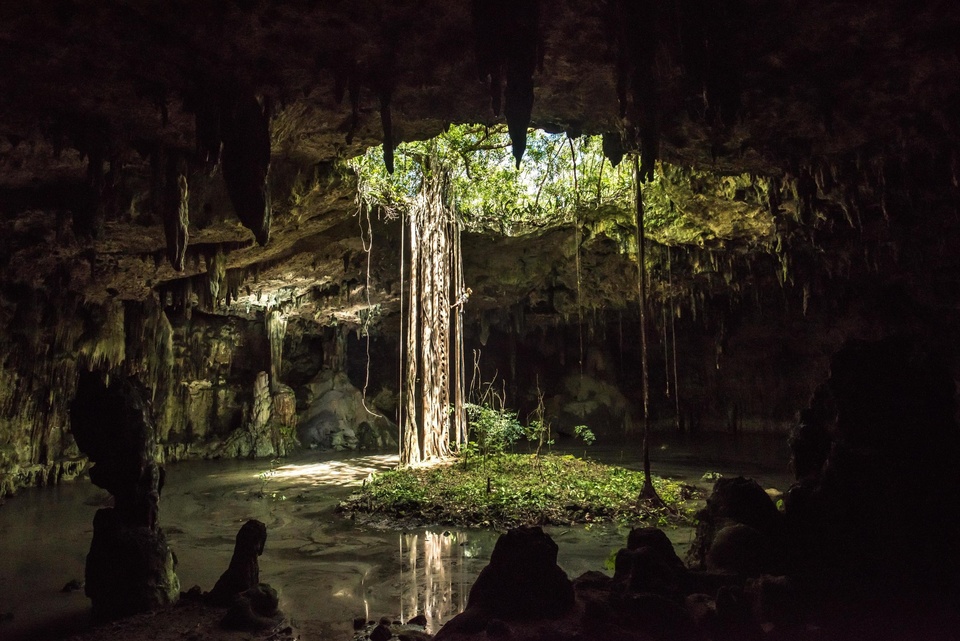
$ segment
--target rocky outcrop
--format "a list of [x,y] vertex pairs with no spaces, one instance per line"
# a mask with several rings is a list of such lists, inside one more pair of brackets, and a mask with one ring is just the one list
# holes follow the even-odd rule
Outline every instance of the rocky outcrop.
[[525,622],[560,619],[574,608],[574,589],[568,577],[556,564],[558,548],[555,542],[538,527],[521,527],[509,531],[499,538],[491,555],[490,564],[483,569],[471,589],[466,610],[445,625],[435,639],[459,639],[475,633],[502,634],[509,629],[507,622]]
[[299,444],[296,436],[297,422],[295,393],[287,385],[277,384],[275,392],[271,390],[268,372],[260,372],[255,379],[253,389],[253,400],[242,428],[230,434],[222,445],[218,446],[214,451],[215,455],[233,458],[248,457],[252,458],[281,457],[285,455]]
[[119,379],[107,384],[101,374],[94,372],[81,375],[71,407],[71,429],[79,447],[94,462],[90,472],[91,481],[110,492],[114,501],[113,507],[99,509],[94,519],[93,537],[86,563],[85,591],[91,602],[94,616],[101,619],[110,619],[173,604],[179,597],[179,581],[175,573],[175,559],[158,521],[159,506],[164,474],[156,459],[155,432],[144,389],[133,380]]
[[324,369],[313,381],[306,385],[304,402],[306,409],[300,414],[299,423],[300,442],[306,447],[340,450],[371,449],[388,449],[396,447],[398,432],[396,425],[382,413],[383,409],[376,405],[373,398],[364,399],[362,392],[353,386],[346,374]]
[[772,500],[755,480],[738,477],[728,479],[722,478],[716,482],[705,507],[696,515],[698,520],[696,538],[689,551],[688,562],[693,568],[750,576],[774,570],[775,550],[779,549],[783,534],[783,517],[778,511]]

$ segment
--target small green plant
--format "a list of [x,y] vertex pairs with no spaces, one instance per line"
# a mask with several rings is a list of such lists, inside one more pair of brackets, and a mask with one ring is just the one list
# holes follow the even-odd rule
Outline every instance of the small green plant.
[[593,444],[596,440],[596,436],[588,426],[584,425],[578,425],[574,427],[575,436],[583,441],[588,446]]
[[501,407],[469,403],[465,406],[471,438],[470,445],[474,446],[477,453],[486,459],[497,456],[505,452],[524,434],[524,430],[518,421],[516,413]]
[[526,436],[529,441],[537,443],[535,454],[538,461],[542,450],[545,444],[550,449],[554,443],[550,422],[546,419],[545,412],[544,398],[539,386],[539,377],[537,380],[537,406],[528,417],[528,426],[526,432]]
[[[268,483],[277,473],[277,467],[280,462],[280,458],[273,458],[270,462],[270,466],[268,469],[264,470],[257,475],[260,482],[260,488],[257,494],[258,498],[263,498],[267,495],[265,490]],[[276,499],[276,492],[271,495]]]
[[495,386],[497,378],[485,383],[478,383],[480,377],[479,360],[475,353],[474,368],[474,377],[471,383],[471,402],[465,403],[464,408],[468,424],[469,442],[461,449],[461,460],[465,470],[469,465],[469,461],[473,458],[480,457],[485,471],[490,458],[499,457],[517,442],[524,434],[524,430],[518,421],[516,413],[505,408],[505,389],[498,390]]

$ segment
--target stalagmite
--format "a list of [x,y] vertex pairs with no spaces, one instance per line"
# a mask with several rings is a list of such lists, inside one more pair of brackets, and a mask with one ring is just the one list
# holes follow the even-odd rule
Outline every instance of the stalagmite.
[[174,570],[175,562],[158,521],[159,500],[163,485],[163,470],[157,464],[156,433],[145,391],[135,380],[116,377],[108,386],[101,372],[82,372],[78,383],[76,395],[70,407],[71,429],[79,447],[95,463],[89,474],[92,482],[110,492],[114,498],[114,507],[100,509],[94,519],[94,533],[86,563],[86,594],[91,600],[94,617],[108,619],[153,609],[176,602],[179,596],[179,582]]
[[207,276],[209,292],[211,300],[211,308],[216,309],[219,305],[220,301],[225,298],[229,300],[229,294],[226,286],[226,260],[222,246],[218,245],[215,252],[211,253],[207,259]]

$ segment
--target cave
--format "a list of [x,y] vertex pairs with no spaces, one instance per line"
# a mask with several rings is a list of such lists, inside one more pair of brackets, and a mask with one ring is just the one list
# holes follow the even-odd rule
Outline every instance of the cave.
[[[591,454],[577,437],[583,424],[596,436],[595,456],[640,467],[645,449],[657,468],[718,482],[697,527],[671,540],[692,571],[710,573],[728,541],[774,540],[763,571],[802,584],[807,616],[735,634],[720,628],[646,627],[636,600],[630,631],[603,627],[619,613],[597,591],[601,576],[574,581],[578,603],[606,638],[948,639],[956,628],[960,583],[957,383],[960,363],[960,5],[951,2],[683,0],[351,1],[241,0],[146,2],[25,1],[0,6],[0,536],[8,550],[0,599],[0,638],[111,638],[103,627],[87,631],[89,601],[36,584],[33,574],[80,579],[86,562],[127,545],[130,558],[153,555],[129,585],[109,579],[132,564],[110,557],[95,576],[117,607],[91,596],[95,620],[171,606],[193,583],[212,588],[245,521],[267,524],[258,573],[281,586],[280,604],[303,621],[301,638],[352,638],[351,619],[391,619],[367,632],[371,638],[424,611],[423,588],[393,577],[447,559],[445,605],[428,616],[428,632],[452,638],[524,634],[497,619],[471,631],[469,611],[452,626],[492,549],[496,533],[405,526],[374,534],[333,510],[370,473],[451,453],[466,437],[466,404],[484,389],[524,421],[548,417],[557,450]],[[566,573],[597,571],[626,535],[598,531],[555,537]],[[773,521],[742,519],[722,537],[728,501],[753,501],[738,475],[777,489]],[[618,556],[614,579],[649,590],[650,560],[639,542]],[[744,593],[672,586],[673,591],[710,594],[710,611],[744,612]],[[556,549],[525,530],[512,536],[553,570]],[[753,609],[775,608],[782,583],[759,581]],[[440,247],[454,257],[446,266],[410,262]],[[346,567],[333,579],[318,568],[293,573],[299,562]],[[450,364],[442,373],[410,367],[417,358]],[[402,429],[419,420],[420,442]],[[447,430],[430,442],[428,424]]]

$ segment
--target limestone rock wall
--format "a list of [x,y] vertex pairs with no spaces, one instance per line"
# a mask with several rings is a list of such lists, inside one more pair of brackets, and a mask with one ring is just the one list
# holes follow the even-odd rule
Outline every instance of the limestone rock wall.
[[[112,375],[134,375],[149,391],[161,459],[169,461],[187,457],[233,455],[272,455],[285,452],[292,440],[296,416],[294,391],[283,385],[273,394],[267,387],[265,411],[256,404],[264,405],[261,379],[266,376],[269,354],[262,323],[196,314],[189,319],[176,316],[174,324],[155,299],[139,302],[113,300],[103,304],[42,301],[39,293],[28,293],[15,300],[3,298],[4,321],[0,327],[0,348],[5,356],[0,369],[0,493],[8,494],[23,486],[50,484],[79,475],[87,466],[71,435],[67,406],[74,396],[78,374],[86,370],[102,370]],[[233,433],[260,434],[277,426],[285,428],[286,434],[270,442],[280,445],[244,447],[228,441]]]
[[377,398],[364,398],[361,391],[354,386],[345,373],[323,369],[314,380],[305,386],[304,405],[305,409],[301,415],[299,431],[301,442],[307,447],[341,450],[396,448],[399,431],[396,425],[390,418],[382,401]]

